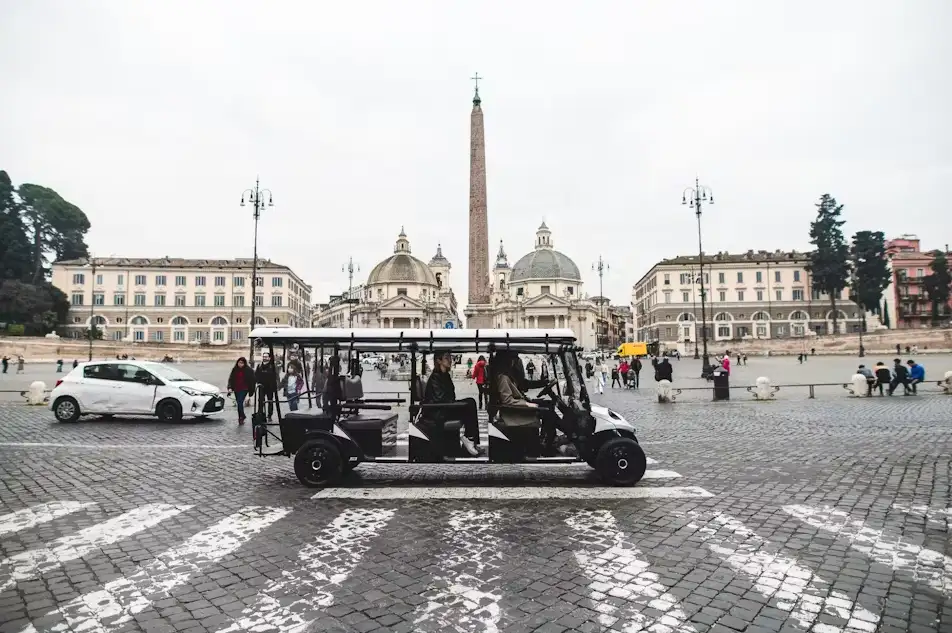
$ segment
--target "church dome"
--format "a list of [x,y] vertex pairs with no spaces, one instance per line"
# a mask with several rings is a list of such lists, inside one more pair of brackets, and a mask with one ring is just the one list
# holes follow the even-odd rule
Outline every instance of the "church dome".
[[373,268],[368,277],[367,285],[394,283],[407,283],[437,286],[437,280],[431,269],[422,261],[412,256],[409,242],[402,227],[394,248],[394,254],[388,258],[382,261]]
[[510,283],[534,279],[561,279],[581,282],[580,272],[576,264],[567,256],[553,248],[551,238],[551,232],[543,221],[537,232],[535,250],[519,259],[512,268]]

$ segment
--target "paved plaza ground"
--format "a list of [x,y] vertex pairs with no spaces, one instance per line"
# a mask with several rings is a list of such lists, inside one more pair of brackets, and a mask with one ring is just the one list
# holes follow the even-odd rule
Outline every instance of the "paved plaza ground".
[[[0,403],[0,631],[540,631],[764,632],[771,631],[952,632],[952,398],[937,395],[934,383],[952,364],[949,356],[922,356],[934,390],[916,397],[849,399],[841,386],[820,392],[811,401],[805,391],[782,388],[776,402],[754,403],[743,389],[734,390],[731,402],[711,403],[709,391],[685,391],[674,405],[657,404],[650,379],[639,393],[617,389],[592,397],[632,420],[651,461],[647,477],[634,488],[604,488],[587,466],[433,466],[361,465],[339,488],[317,491],[299,486],[288,458],[261,459],[251,454],[250,428],[236,425],[234,409],[204,422],[164,424],[148,420],[84,420],[72,425],[57,424],[47,409]],[[813,358],[803,365],[786,358],[754,358],[734,372],[733,385],[747,385],[763,374],[775,384],[846,382],[860,360],[846,357]],[[55,382],[55,368],[29,365],[26,376],[0,376],[0,389],[22,389],[34,379]],[[182,363],[180,369],[223,387],[228,364]],[[674,361],[676,386],[702,387],[697,360]],[[406,389],[367,378],[366,391]]]

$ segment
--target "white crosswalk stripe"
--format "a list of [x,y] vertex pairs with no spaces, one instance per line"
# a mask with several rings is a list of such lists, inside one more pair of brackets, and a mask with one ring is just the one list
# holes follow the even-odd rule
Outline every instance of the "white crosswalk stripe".
[[[688,623],[678,600],[660,582],[657,574],[649,570],[650,565],[638,549],[626,543],[625,534],[619,530],[612,512],[602,510],[574,512],[565,522],[574,530],[583,547],[574,554],[578,564],[589,581],[589,597],[599,605],[599,623],[605,627],[614,627],[619,618],[625,621],[620,630],[635,631],[646,629],[650,631],[672,630],[687,633],[696,633],[696,629]],[[624,600],[632,605],[630,609],[614,607],[603,599],[610,597]],[[650,608],[664,613],[656,621],[640,613],[641,608]]]
[[[848,629],[875,632],[879,617],[850,600],[848,596],[838,591],[830,591],[831,582],[821,578],[792,559],[775,552],[775,547],[735,518],[715,513],[707,524],[689,524],[690,528],[699,532],[706,546],[736,571],[750,578],[756,591],[768,599],[776,599],[778,608],[791,613],[791,617],[808,631],[822,612],[847,621],[845,628],[824,624],[822,629],[827,633],[836,633]],[[701,515],[690,513],[697,518]]]
[[916,505],[910,506],[899,504],[895,504],[891,507],[896,510],[905,514],[926,519],[927,525],[932,528],[952,531],[952,508],[933,509],[924,505]]
[[495,633],[499,631],[500,607],[503,591],[498,582],[497,568],[502,562],[502,544],[498,537],[501,513],[497,511],[453,511],[448,521],[449,526],[444,535],[444,542],[448,549],[447,555],[440,562],[440,571],[431,587],[422,595],[428,602],[421,607],[423,612],[414,618],[415,631],[419,633],[468,630]]
[[[256,602],[244,610],[241,617],[230,626],[223,629],[219,633],[263,630],[270,627],[286,633],[304,631],[311,620],[303,614],[333,605],[334,600],[331,590],[342,583],[354,570],[372,543],[393,517],[396,511],[387,509],[348,509],[317,534],[313,542],[303,547],[298,554],[299,567],[284,571],[281,580],[273,580],[260,589]],[[341,555],[346,559],[343,565],[338,562]]]
[[20,531],[30,529],[38,525],[45,523],[74,512],[84,509],[92,504],[69,501],[55,501],[30,507],[0,516],[0,537]]
[[192,507],[184,506],[177,507],[165,504],[149,504],[134,509],[119,516],[81,530],[77,533],[60,538],[47,547],[29,550],[0,561],[0,577],[9,572],[9,577],[0,584],[0,593],[16,583],[35,577],[67,562],[82,558],[104,546],[114,543],[152,527],[164,520]]
[[863,521],[852,519],[848,513],[829,507],[818,508],[802,505],[784,506],[784,511],[810,526],[845,538],[853,549],[866,555],[877,562],[890,566],[893,570],[909,572],[916,581],[924,583],[947,596],[952,596],[952,558],[934,550],[909,542],[897,533],[890,534],[887,530],[868,527]]
[[[159,555],[153,560],[141,566],[131,575],[106,583],[102,589],[90,592],[59,606],[57,610],[62,614],[71,629],[88,633],[104,633],[121,627],[150,606],[157,596],[167,596],[170,590],[187,582],[205,566],[219,560],[239,548],[255,535],[289,513],[287,508],[247,507]],[[24,629],[22,633],[36,633],[32,625]]]

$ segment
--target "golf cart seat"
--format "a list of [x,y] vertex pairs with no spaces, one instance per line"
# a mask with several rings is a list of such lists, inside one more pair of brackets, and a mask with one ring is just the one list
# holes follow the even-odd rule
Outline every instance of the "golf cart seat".
[[363,399],[364,393],[362,385],[362,381],[360,376],[353,376],[343,378],[343,389],[344,399],[348,401]]
[[362,431],[380,431],[389,424],[396,424],[399,415],[395,413],[383,416],[375,416],[360,414],[340,419],[339,424],[347,430]]

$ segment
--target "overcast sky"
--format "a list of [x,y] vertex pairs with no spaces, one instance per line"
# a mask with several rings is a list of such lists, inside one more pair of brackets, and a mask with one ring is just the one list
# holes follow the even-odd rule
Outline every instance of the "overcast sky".
[[604,292],[617,304],[629,303],[632,284],[658,259],[697,251],[695,217],[681,203],[682,191],[698,174],[717,200],[703,215],[705,251],[806,248],[815,200],[826,191],[845,204],[848,234],[864,229],[920,234],[927,249],[952,241],[952,4],[949,0],[612,2],[423,1],[335,2],[0,0],[0,165],[15,181],[49,185],[85,211],[93,225],[88,240],[95,255],[229,258],[252,255],[252,213],[237,202],[258,175],[275,196],[260,225],[260,255],[290,266],[312,284],[316,301],[347,286],[341,267],[351,255],[364,273],[389,254],[402,224],[417,256],[428,261],[440,241],[453,267],[453,285],[461,305],[466,301],[469,132],[473,73],[478,71],[486,125],[490,246],[494,254],[502,238],[512,261],[532,249],[535,229],[545,218],[557,247],[578,262],[590,295],[599,291],[592,265],[601,254],[609,263]]

